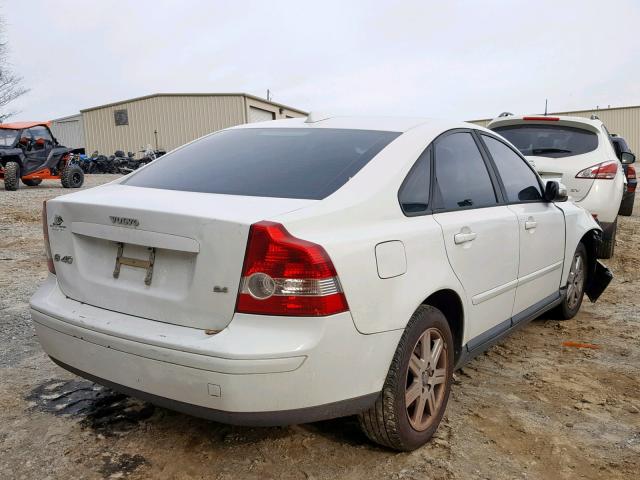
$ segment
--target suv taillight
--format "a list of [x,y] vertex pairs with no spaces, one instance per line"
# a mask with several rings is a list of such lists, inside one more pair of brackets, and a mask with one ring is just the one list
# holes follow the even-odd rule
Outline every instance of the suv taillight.
[[287,316],[326,316],[347,311],[348,306],[334,267],[326,251],[319,245],[294,237],[279,223],[263,221],[252,225],[250,229],[236,308],[236,312],[241,313]]
[[46,199],[44,202],[43,200],[42,219],[43,234],[44,240],[45,252],[47,260],[48,269],[51,273],[55,274],[56,273],[51,251],[49,239],[48,227],[47,214]]
[[575,178],[590,179],[614,179],[618,171],[619,166],[619,162],[616,160],[601,163],[587,168],[579,172],[578,173]]
[[627,179],[630,180],[635,180],[636,178],[636,171],[633,165],[628,165],[627,168]]

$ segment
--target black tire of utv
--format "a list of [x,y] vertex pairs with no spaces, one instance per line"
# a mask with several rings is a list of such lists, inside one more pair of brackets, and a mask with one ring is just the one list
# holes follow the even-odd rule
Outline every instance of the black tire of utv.
[[[584,297],[584,292],[587,280],[587,272],[585,271],[584,281],[582,289],[582,296],[574,308],[570,309],[568,306],[568,300],[566,296],[563,299],[562,303],[552,310],[551,314],[552,318],[559,320],[568,320],[573,318],[579,311]],[[585,267],[588,266],[588,260],[586,247],[583,243],[579,243],[575,253],[580,253]]]
[[27,179],[21,181],[27,186],[31,186],[31,187],[40,185],[42,183],[42,179]]
[[605,233],[603,235],[602,241],[599,248],[598,254],[598,258],[604,259],[608,259],[612,258],[614,254],[616,234],[617,232],[617,218],[614,222],[609,234]]
[[61,176],[61,183],[64,188],[79,188],[83,185],[84,179],[84,173],[79,165],[73,164],[69,164],[63,169]]
[[20,180],[20,165],[16,162],[10,161],[5,164],[4,169],[4,181],[5,189],[9,191],[15,191],[19,188]]
[[633,212],[634,203],[635,199],[635,194],[628,196],[622,200],[621,207],[620,205],[619,215],[624,216],[631,216]]
[[[394,356],[381,393],[372,407],[358,415],[360,426],[364,433],[371,441],[398,451],[409,451],[414,450],[427,442],[436,431],[446,409],[452,382],[454,363],[454,350],[452,336],[448,322],[440,310],[428,305],[422,305],[416,311],[411,318],[402,336]],[[431,426],[424,431],[419,432],[410,425],[405,404],[406,382],[408,363],[414,346],[424,331],[430,328],[437,328],[445,341],[445,346],[448,362],[444,396],[440,409]]]

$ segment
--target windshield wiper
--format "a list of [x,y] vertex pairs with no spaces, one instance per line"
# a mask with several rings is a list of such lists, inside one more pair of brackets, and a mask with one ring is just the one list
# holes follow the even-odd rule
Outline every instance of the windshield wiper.
[[570,150],[558,148],[535,148],[531,150],[533,154],[550,153],[572,153],[572,151]]

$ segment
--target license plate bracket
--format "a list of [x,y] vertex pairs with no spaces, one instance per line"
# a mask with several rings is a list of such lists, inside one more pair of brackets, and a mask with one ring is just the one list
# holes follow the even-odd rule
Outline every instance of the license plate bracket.
[[124,247],[124,243],[118,242],[118,248],[115,265],[113,273],[113,278],[119,278],[121,267],[123,265],[135,268],[145,269],[146,271],[144,282],[147,286],[151,285],[153,274],[153,270],[155,259],[155,247],[146,247],[149,252],[149,256],[147,260],[123,256]]

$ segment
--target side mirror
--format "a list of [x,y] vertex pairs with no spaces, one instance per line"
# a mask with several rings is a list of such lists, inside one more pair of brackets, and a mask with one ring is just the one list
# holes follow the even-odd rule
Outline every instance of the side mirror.
[[545,190],[545,200],[548,202],[564,202],[568,200],[567,189],[563,184],[556,181],[551,181],[551,180],[546,183]]
[[621,163],[624,164],[630,164],[635,163],[635,156],[633,153],[629,152],[622,152],[620,158]]

